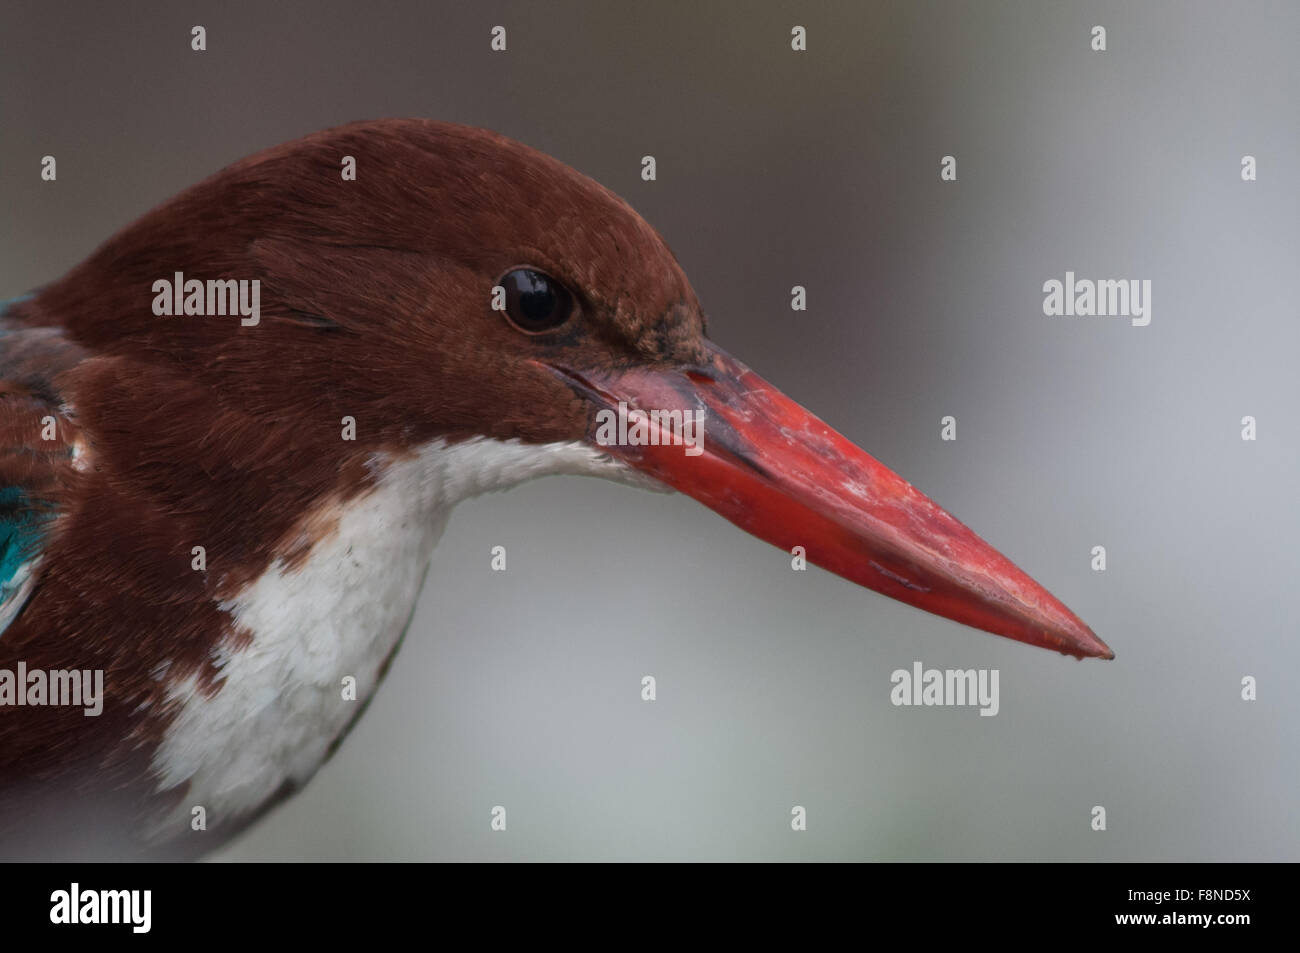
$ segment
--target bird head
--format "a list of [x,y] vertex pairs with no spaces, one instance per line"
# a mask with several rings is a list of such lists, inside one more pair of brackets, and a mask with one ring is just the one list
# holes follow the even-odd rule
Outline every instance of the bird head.
[[[484,438],[540,447],[585,447],[595,473],[652,480],[693,497],[743,529],[784,549],[803,548],[809,561],[885,595],[973,627],[1079,657],[1111,657],[1110,651],[1072,612],[989,545],[902,479],[711,342],[701,307],[683,270],[663,239],[623,199],[553,158],[488,131],[411,120],[358,123],[313,135],[238,162],[156,210],[106,244],[47,297],[100,353],[147,353],[209,389],[233,413],[270,423],[292,415],[332,431],[341,413],[359,416],[360,450],[402,451],[437,439],[452,443]],[[190,279],[259,279],[258,324],[244,327],[238,317],[160,318],[150,310],[151,284],[175,271]],[[122,317],[110,325],[97,317],[106,307]],[[92,287],[96,300],[74,300]]]

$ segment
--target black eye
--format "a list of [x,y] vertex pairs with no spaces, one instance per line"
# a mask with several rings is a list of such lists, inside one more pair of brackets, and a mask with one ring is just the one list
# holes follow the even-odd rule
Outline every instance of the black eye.
[[505,293],[505,313],[519,329],[529,333],[539,333],[558,327],[568,320],[573,310],[573,298],[567,288],[557,280],[541,272],[526,268],[519,268],[508,272],[499,282]]

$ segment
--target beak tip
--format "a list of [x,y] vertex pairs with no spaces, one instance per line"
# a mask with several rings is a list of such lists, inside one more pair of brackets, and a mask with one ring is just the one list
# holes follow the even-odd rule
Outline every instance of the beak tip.
[[1071,653],[1081,660],[1085,658],[1097,658],[1103,660],[1112,660],[1116,657],[1114,651],[1093,633],[1091,629],[1085,628],[1085,635],[1075,640],[1076,649]]

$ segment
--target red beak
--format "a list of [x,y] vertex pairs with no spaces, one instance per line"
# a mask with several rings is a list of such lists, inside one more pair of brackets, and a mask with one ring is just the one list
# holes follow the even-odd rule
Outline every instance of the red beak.
[[[710,345],[710,360],[693,368],[637,366],[615,371],[575,370],[547,365],[599,409],[589,438],[605,451],[699,501],[748,532],[787,551],[802,545],[810,562],[889,597],[982,630],[1077,657],[1113,658],[1113,653],[1077,616],[1015,565],[911,485],[724,352]],[[691,431],[672,433],[677,420],[651,418],[637,437],[634,410],[703,411],[699,446],[688,453]],[[624,435],[610,422],[623,402],[632,420],[625,430],[638,444],[611,442],[612,434]]]

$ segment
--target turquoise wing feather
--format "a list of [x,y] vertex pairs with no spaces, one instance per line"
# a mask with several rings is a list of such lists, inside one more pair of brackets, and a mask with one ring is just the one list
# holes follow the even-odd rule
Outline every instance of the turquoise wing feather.
[[34,587],[50,514],[33,507],[21,487],[0,487],[0,636],[22,610]]
[[19,617],[38,584],[43,557],[74,469],[75,429],[58,397],[54,377],[75,362],[75,347],[68,344],[59,332],[46,328],[24,328],[3,317],[8,307],[27,299],[0,303],[0,637]]

